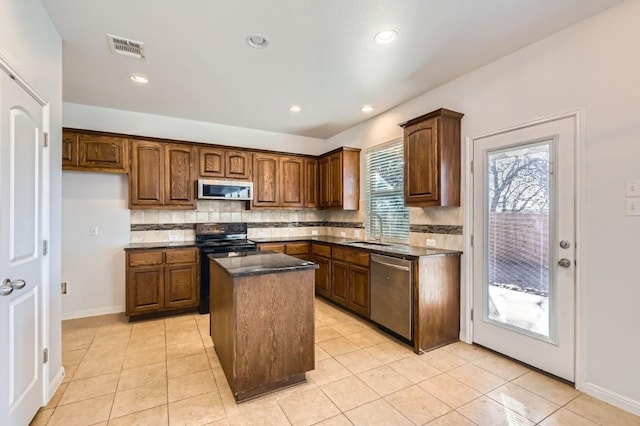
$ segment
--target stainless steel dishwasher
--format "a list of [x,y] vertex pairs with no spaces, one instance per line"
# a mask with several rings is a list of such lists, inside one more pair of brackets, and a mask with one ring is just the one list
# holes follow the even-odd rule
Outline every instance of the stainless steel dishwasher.
[[413,297],[412,274],[412,261],[382,255],[372,254],[370,266],[371,276],[371,297],[370,308],[371,320],[407,339],[412,340]]

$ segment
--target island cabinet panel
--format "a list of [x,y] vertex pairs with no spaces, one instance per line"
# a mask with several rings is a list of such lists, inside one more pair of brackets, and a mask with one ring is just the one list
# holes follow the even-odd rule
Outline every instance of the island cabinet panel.
[[313,270],[272,273],[257,275],[232,277],[214,261],[211,261],[210,274],[211,292],[217,296],[211,299],[211,333],[215,349],[233,394],[238,402],[293,384],[305,381],[305,372],[314,369],[314,315]]
[[448,255],[446,256],[428,256],[420,257],[419,261],[415,262],[414,283],[414,347],[415,353],[422,353],[440,347],[458,340],[460,329],[460,255]]
[[280,168],[280,186],[281,190],[280,199],[280,203],[282,207],[303,207],[305,191],[304,182],[304,159],[299,157],[281,157],[279,166]]
[[404,193],[405,205],[418,207],[437,206],[460,206],[461,166],[461,146],[460,123],[463,114],[445,109],[440,109],[400,124],[404,129],[404,147],[405,169]]
[[304,201],[304,206],[308,208],[315,208],[319,207],[319,192],[318,169],[318,160],[314,158],[304,158],[304,174],[305,172],[304,181],[305,194]]
[[163,209],[195,209],[196,205],[195,182],[195,148],[187,144],[170,144],[140,140],[134,140],[131,145],[131,169],[129,181],[130,192],[129,201],[129,208],[134,209],[154,208]]
[[63,129],[62,152],[62,165],[64,170],[89,171],[111,173],[120,173],[125,174],[129,172],[128,142],[127,138],[92,132],[86,132]]
[[169,249],[131,250],[126,251],[127,264],[126,297],[126,314],[132,319],[144,314],[155,314],[198,307],[199,301],[199,262],[198,249],[194,247],[187,248]]
[[261,154],[254,154],[253,164],[254,176],[254,196],[252,204],[255,207],[277,207],[280,205],[279,176],[279,158],[277,155]]

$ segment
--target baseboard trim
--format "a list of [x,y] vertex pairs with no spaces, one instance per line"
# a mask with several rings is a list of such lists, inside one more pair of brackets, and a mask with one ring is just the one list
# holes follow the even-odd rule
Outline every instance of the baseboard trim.
[[640,415],[640,402],[627,397],[594,384],[587,381],[582,391],[587,394],[636,415]]
[[116,306],[100,308],[87,310],[67,312],[62,314],[62,320],[82,318],[95,316],[109,314],[120,313],[125,311],[125,305]]
[[49,402],[61,384],[64,379],[66,373],[64,368],[62,365],[54,377],[49,383],[48,388],[48,397],[46,402],[43,406],[49,403]]

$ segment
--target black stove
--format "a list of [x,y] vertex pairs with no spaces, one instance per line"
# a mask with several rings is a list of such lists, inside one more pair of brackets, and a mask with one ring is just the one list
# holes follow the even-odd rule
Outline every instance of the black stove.
[[257,250],[257,243],[247,239],[247,223],[202,223],[196,225],[196,242],[200,250],[200,298],[199,313],[204,314],[209,312],[210,289],[209,276],[209,255],[216,257],[225,257],[241,255],[241,253]]

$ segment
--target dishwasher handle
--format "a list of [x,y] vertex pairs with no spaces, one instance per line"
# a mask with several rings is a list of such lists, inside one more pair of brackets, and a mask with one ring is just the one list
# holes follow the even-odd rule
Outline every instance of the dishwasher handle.
[[395,269],[403,271],[410,271],[410,268],[406,266],[402,266],[388,263],[380,261],[381,260],[372,260],[372,263],[376,263],[379,264]]

